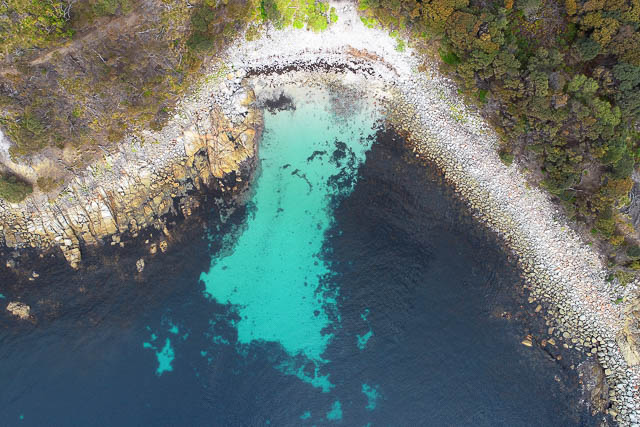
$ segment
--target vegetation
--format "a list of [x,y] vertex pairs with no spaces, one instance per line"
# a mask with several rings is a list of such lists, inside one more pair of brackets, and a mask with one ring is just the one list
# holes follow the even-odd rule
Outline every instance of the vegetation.
[[98,16],[103,16],[116,15],[118,11],[125,12],[129,9],[130,5],[128,0],[96,0],[91,3],[93,12]]
[[20,54],[27,49],[48,47],[61,39],[70,37],[72,32],[67,24],[71,1],[59,0],[5,0],[0,3],[0,61],[11,55]]
[[[327,2],[317,2],[314,0],[261,0],[260,6],[262,19],[271,21],[277,28],[283,28],[291,25],[295,28],[303,29],[305,25],[314,31],[320,31],[326,29],[328,25],[327,16],[329,9]],[[334,8],[330,16],[331,23],[337,21],[337,15]]]
[[0,198],[12,203],[16,203],[25,199],[33,190],[30,184],[21,180],[13,175],[0,175]]
[[52,191],[58,187],[62,182],[59,180],[46,176],[42,176],[37,179],[37,185],[40,190],[44,192],[48,192]]
[[11,154],[15,157],[31,154],[49,146],[62,148],[71,146],[82,156],[77,166],[99,152],[96,148],[121,140],[125,132],[145,128],[160,129],[169,116],[175,101],[198,77],[198,72],[205,57],[210,58],[248,27],[247,38],[256,37],[260,26],[269,21],[279,28],[290,26],[320,31],[338,19],[335,9],[329,9],[327,2],[312,0],[196,0],[189,2],[177,0],[6,0],[0,4],[0,125],[15,143]]
[[[189,2],[177,0],[0,0],[0,126],[15,144],[10,149],[14,158],[33,154],[47,147],[55,147],[74,152],[65,170],[81,168],[109,145],[121,140],[127,131],[133,133],[146,128],[160,130],[169,117],[176,101],[200,77],[199,72],[205,60],[216,56],[223,47],[246,29],[246,38],[257,38],[259,28],[268,21],[279,27],[293,26],[319,32],[338,19],[336,11],[321,0],[193,0]],[[54,187],[53,183],[42,181],[38,186],[43,189]]]

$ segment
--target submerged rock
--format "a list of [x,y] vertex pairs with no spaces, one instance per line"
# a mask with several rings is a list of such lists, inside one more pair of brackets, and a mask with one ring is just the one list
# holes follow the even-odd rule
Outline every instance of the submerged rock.
[[533,343],[532,337],[531,335],[527,335],[520,343],[528,347],[532,347]]

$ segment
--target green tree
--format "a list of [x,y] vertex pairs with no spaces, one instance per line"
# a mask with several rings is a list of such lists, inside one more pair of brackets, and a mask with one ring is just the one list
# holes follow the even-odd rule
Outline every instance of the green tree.
[[591,38],[587,37],[579,40],[576,44],[579,53],[583,61],[590,61],[596,57],[600,53],[601,49],[601,45]]

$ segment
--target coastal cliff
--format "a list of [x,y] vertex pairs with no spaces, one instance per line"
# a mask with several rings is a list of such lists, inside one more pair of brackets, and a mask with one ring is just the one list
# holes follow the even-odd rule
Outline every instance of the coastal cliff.
[[242,173],[255,157],[257,141],[262,127],[262,112],[254,106],[254,93],[250,88],[241,85],[239,75],[228,74],[218,86],[208,87],[214,94],[202,91],[184,107],[169,125],[159,132],[145,132],[144,139],[134,137],[119,146],[116,152],[107,154],[78,175],[54,199],[42,194],[31,196],[21,203],[12,203],[0,200],[0,243],[12,248],[60,249],[71,266],[77,269],[81,260],[83,246],[103,244],[111,237],[111,245],[119,243],[119,234],[127,232],[134,235],[146,227],[154,227],[168,235],[164,218],[169,213],[188,216],[199,203],[194,193],[203,186],[223,192],[232,191],[243,185],[246,178]]

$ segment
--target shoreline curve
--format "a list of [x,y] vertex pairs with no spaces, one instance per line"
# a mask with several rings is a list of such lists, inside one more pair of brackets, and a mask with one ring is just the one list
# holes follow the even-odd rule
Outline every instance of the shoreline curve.
[[[606,281],[607,272],[600,255],[587,245],[570,227],[546,194],[530,187],[516,162],[507,168],[497,156],[497,137],[479,116],[466,107],[456,93],[454,83],[438,74],[435,64],[418,73],[425,60],[408,49],[402,52],[395,50],[395,40],[382,31],[365,27],[360,21],[353,4],[335,3],[340,20],[323,33],[295,30],[267,30],[260,39],[249,42],[242,39],[229,47],[221,64],[212,64],[209,75],[218,77],[205,80],[195,94],[184,99],[172,121],[161,132],[146,132],[144,137],[159,143],[148,144],[131,136],[114,154],[109,154],[67,186],[69,198],[51,202],[41,195],[16,205],[0,202],[1,242],[9,246],[60,247],[71,265],[80,261],[80,241],[93,244],[109,236],[151,225],[162,226],[161,217],[171,209],[169,201],[180,195],[188,209],[187,186],[199,188],[233,173],[235,182],[221,187],[230,191],[242,181],[236,181],[235,171],[254,157],[261,119],[252,95],[286,83],[307,84],[319,72],[342,71],[345,79],[369,81],[387,109],[389,123],[404,134],[417,156],[436,164],[447,180],[483,223],[499,234],[517,257],[533,298],[544,303],[557,325],[557,335],[597,357],[614,392],[611,414],[622,426],[640,424],[640,353],[628,326],[633,321],[628,313],[640,286],[635,282],[623,288]],[[231,140],[245,134],[245,147],[241,152],[225,149],[225,165],[215,169],[223,155],[217,149],[230,146],[223,141],[227,131],[238,133]],[[98,178],[95,171],[110,161],[118,163]],[[122,200],[117,207],[111,206],[106,188]],[[125,197],[129,187],[140,189],[133,198]],[[117,220],[124,212],[130,212],[125,221]]]

